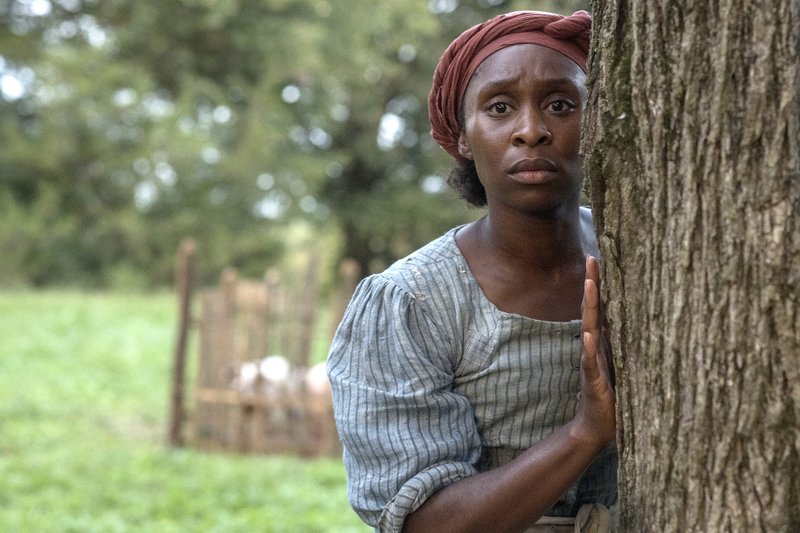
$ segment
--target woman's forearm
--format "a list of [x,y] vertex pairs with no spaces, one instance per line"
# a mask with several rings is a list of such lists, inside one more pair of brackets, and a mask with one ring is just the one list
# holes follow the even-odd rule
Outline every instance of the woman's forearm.
[[404,532],[448,532],[523,531],[544,514],[582,474],[602,449],[602,445],[584,440],[572,421],[527,450],[514,460],[498,468],[463,479],[440,490],[407,518],[404,527]]

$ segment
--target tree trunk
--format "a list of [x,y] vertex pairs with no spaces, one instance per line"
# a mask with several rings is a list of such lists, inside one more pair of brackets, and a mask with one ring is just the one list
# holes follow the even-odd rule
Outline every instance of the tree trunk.
[[589,99],[583,136],[587,175],[601,249],[603,284],[617,366],[621,529],[636,532],[800,531],[800,222],[800,0],[654,0],[650,1],[595,0]]

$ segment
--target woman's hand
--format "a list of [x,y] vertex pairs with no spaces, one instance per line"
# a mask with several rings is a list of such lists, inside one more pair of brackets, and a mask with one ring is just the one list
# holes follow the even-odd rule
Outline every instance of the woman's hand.
[[578,410],[573,423],[576,436],[601,449],[614,440],[616,433],[615,399],[609,345],[604,326],[599,291],[599,265],[595,258],[587,255],[582,310],[582,334],[584,347],[581,362],[581,389]]

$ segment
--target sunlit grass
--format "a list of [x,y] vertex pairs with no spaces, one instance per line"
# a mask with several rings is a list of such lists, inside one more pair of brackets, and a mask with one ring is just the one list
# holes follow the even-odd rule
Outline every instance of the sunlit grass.
[[310,461],[289,457],[247,456],[207,453],[191,449],[172,450],[164,446],[175,321],[175,304],[170,294],[134,295],[47,291],[0,293],[0,532],[87,532],[146,531],[151,532],[368,531],[346,504],[343,464],[337,458]]

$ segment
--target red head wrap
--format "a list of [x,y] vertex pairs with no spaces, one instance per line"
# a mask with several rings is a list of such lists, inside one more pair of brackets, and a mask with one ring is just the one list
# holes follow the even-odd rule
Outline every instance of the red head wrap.
[[441,57],[434,73],[432,87],[428,100],[429,115],[432,126],[431,136],[449,153],[458,159],[458,141],[460,130],[458,123],[458,114],[465,91],[472,76],[482,61],[502,48],[516,44],[535,44],[547,47],[564,54],[586,71],[591,25],[591,15],[584,11],[577,11],[570,16],[534,11],[519,11],[497,16],[467,30],[452,42]]

